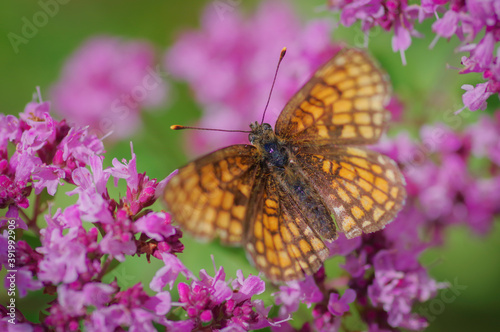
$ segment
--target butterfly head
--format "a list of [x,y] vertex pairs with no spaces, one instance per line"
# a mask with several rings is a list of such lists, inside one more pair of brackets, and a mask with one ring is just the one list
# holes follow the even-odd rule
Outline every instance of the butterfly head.
[[256,120],[256,122],[250,124],[251,131],[249,135],[249,140],[252,144],[256,146],[263,145],[263,143],[274,140],[276,137],[273,130],[271,125],[267,123],[259,124]]

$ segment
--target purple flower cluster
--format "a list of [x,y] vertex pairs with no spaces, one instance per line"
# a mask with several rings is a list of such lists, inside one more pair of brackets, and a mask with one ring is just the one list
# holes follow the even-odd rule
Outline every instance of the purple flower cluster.
[[435,11],[442,9],[446,2],[449,6],[443,15],[433,25],[433,30],[439,37],[448,38],[456,35],[462,43],[458,50],[471,53],[468,57],[463,55],[461,63],[465,67],[461,70],[462,74],[474,72],[483,74],[483,78],[488,81],[474,86],[468,84],[461,87],[466,91],[463,95],[464,108],[468,107],[471,111],[486,109],[486,101],[491,95],[500,93],[500,47],[496,47],[500,39],[500,2],[493,0],[467,0],[465,1],[432,1]]
[[[280,50],[285,46],[287,47],[286,61],[281,64],[279,75],[268,109],[265,121],[273,124],[287,101],[310,76],[315,70],[338,51],[339,47],[330,42],[331,25],[324,21],[319,20],[303,25],[287,3],[274,1],[263,1],[252,17],[244,18],[236,9],[222,13],[213,6],[208,6],[202,18],[200,30],[184,32],[166,54],[165,60],[166,66],[173,77],[187,81],[194,90],[195,97],[202,106],[203,115],[198,125],[203,127],[247,130],[249,123],[261,119],[271,85]],[[209,135],[202,135],[194,131],[189,133],[187,148],[196,154],[208,152],[223,145],[239,143],[248,143],[247,136],[239,133],[221,133],[213,132]]]
[[[323,267],[313,276],[308,276],[302,281],[295,281],[289,282],[285,285],[280,287],[279,291],[274,294],[276,304],[281,305],[279,313],[279,317],[286,319],[299,309],[299,304],[303,303],[310,307],[314,304],[312,312],[313,318],[312,324],[308,322],[304,323],[300,330],[303,331],[338,331],[341,324],[344,314],[349,315],[350,308],[350,304],[354,302],[356,298],[356,292],[349,288],[345,290],[343,295],[340,296],[335,286],[337,285],[328,281]],[[273,327],[273,331],[278,332],[293,330],[288,322],[284,322],[278,327]]]
[[341,266],[352,276],[348,283],[350,288],[356,291],[360,313],[364,321],[369,327],[369,331],[392,330],[396,328],[402,328],[412,330],[421,330],[427,327],[427,319],[412,312],[414,304],[424,302],[434,297],[439,289],[447,287],[446,283],[438,283],[429,277],[427,271],[418,261],[418,256],[423,248],[406,249],[401,241],[393,242],[387,234],[391,232],[393,228],[398,228],[396,224],[401,223],[396,220],[384,231],[362,236],[362,241],[357,242],[358,246],[346,256],[346,264]]
[[136,41],[126,42],[116,38],[103,36],[90,39],[79,48],[66,63],[60,78],[53,88],[51,99],[54,104],[54,110],[68,120],[82,126],[90,125],[91,131],[101,137],[112,132],[111,138],[116,139],[128,137],[137,130],[141,123],[140,114],[140,109],[159,107],[165,102],[167,94],[167,86],[158,67],[155,63],[155,53],[153,47],[149,43]]
[[[486,234],[491,230],[495,216],[500,213],[500,197],[496,194],[500,189],[500,113],[496,112],[495,117],[484,116],[478,122],[467,127],[462,133],[458,133],[443,125],[423,126],[420,135],[421,143],[414,142],[404,133],[394,139],[381,142],[376,148],[398,162],[406,178],[408,196],[406,206],[397,218],[426,231],[429,244],[438,245],[442,243],[443,232],[446,227],[460,223],[467,223],[476,234]],[[398,229],[392,237],[393,241],[404,241],[411,242],[411,238],[418,239],[418,231],[414,228]],[[470,167],[473,161],[482,159],[480,168],[473,171]]]
[[[340,265],[349,275],[329,280],[322,268],[313,276],[308,276],[304,281],[290,282],[285,286],[281,286],[279,292],[275,293],[276,303],[281,305],[278,317],[285,317],[297,311],[300,303],[314,306],[312,312],[314,321],[304,323],[299,331],[338,331],[342,323],[342,317],[351,315],[351,310],[358,311],[362,320],[368,327],[368,331],[395,331],[402,328],[412,330],[423,330],[427,325],[426,319],[413,312],[414,305],[432,299],[437,293],[439,289],[447,287],[447,283],[438,283],[429,276],[426,269],[418,262],[419,255],[426,246],[417,238],[418,246],[411,247],[411,243],[400,240],[395,242],[393,235],[403,227],[413,228],[413,225],[405,225],[405,220],[396,220],[383,231],[348,240],[343,235],[337,240],[330,244],[331,255],[345,256],[345,264]],[[279,331],[294,331],[287,322],[272,330]],[[338,289],[346,288],[343,295],[339,296]],[[355,308],[348,305],[355,301]]]
[[[123,261],[126,255],[144,254],[162,259],[166,255],[174,257],[175,253],[182,252],[183,246],[179,240],[182,235],[181,231],[172,225],[170,215],[164,212],[152,212],[144,209],[155,202],[164,187],[164,183],[148,177],[145,173],[137,173],[135,155],[132,151],[132,160],[120,162],[113,159],[113,168],[103,169],[103,143],[85,128],[71,127],[64,120],[58,122],[49,115],[49,102],[31,102],[19,117],[0,115],[1,187],[1,209],[8,209],[0,227],[5,228],[7,220],[17,220],[17,228],[29,229],[40,235],[42,245],[34,249],[23,240],[16,241],[16,265],[9,264],[6,256],[0,256],[2,266],[16,271],[16,290],[22,298],[30,291],[43,288],[46,293],[57,294],[57,298],[47,310],[49,314],[39,326],[25,321],[20,312],[15,313],[18,324],[27,327],[74,331],[78,330],[83,320],[88,330],[106,330],[126,326],[140,330],[153,330],[152,322],[163,324],[173,324],[164,318],[170,307],[170,294],[159,290],[155,296],[147,296],[139,284],[128,290],[122,291],[114,284],[103,284],[102,280],[113,260]],[[78,195],[77,203],[51,214],[49,210],[45,217],[47,225],[40,230],[37,225],[37,219],[46,210],[47,202],[41,200],[43,190],[53,197],[62,184],[75,186],[67,195]],[[110,177],[127,180],[127,195],[116,202],[109,195],[106,187]],[[6,331],[15,325],[6,322],[13,316],[2,306],[1,329]],[[8,253],[7,232],[3,231],[0,240],[0,253]],[[31,205],[34,212],[32,218],[28,217],[25,210]],[[35,202],[30,204],[28,197],[34,191]],[[94,227],[85,227],[84,222],[91,222]]]
[[270,307],[265,307],[262,300],[251,300],[252,296],[260,294],[265,291],[265,283],[257,276],[244,277],[240,269],[237,273],[237,278],[231,282],[231,288],[226,280],[224,270],[221,266],[212,278],[205,270],[201,270],[199,281],[195,277],[190,285],[180,282],[178,286],[179,294],[179,301],[192,323],[194,329],[214,329],[222,331],[244,331],[258,329],[278,324],[268,318]]
[[414,5],[408,6],[408,0],[328,0],[328,8],[334,11],[341,11],[340,23],[348,27],[352,25],[359,20],[361,23],[361,29],[365,32],[367,37],[370,30],[376,26],[379,26],[387,31],[393,31],[394,35],[392,39],[392,48],[394,52],[400,52],[403,64],[407,64],[404,53],[411,44],[411,38],[421,36],[414,26],[417,18],[421,19],[428,16],[428,13],[420,11],[418,6]]
[[[49,102],[30,102],[18,117],[0,114],[0,208],[7,208],[6,217],[16,219],[20,228],[27,229],[27,225],[18,217],[21,210],[29,207],[30,203],[28,198],[33,190],[37,196],[45,189],[49,195],[54,196],[58,186],[65,183],[75,184],[72,172],[90,163],[90,159],[103,153],[104,149],[102,142],[94,135],[90,135],[86,128],[70,127],[64,120],[56,121],[49,115]],[[9,157],[9,147],[11,143],[15,151]],[[33,223],[37,216],[31,219],[27,219]],[[0,226],[4,225],[6,221],[1,221]]]
[[415,28],[417,21],[421,23],[426,19],[435,20],[432,27],[436,37],[431,46],[435,44],[439,37],[449,39],[455,35],[463,44],[457,50],[463,52],[470,52],[469,56],[463,56],[461,60],[464,67],[459,73],[464,74],[473,72],[481,73],[486,81],[475,86],[468,84],[461,86],[466,91],[462,96],[464,107],[460,111],[467,107],[472,111],[480,109],[484,110],[486,106],[486,100],[493,94],[500,95],[500,47],[496,47],[500,39],[500,3],[495,0],[424,0],[419,4],[408,5],[408,0],[328,0],[329,8],[334,11],[340,11],[340,23],[348,27],[357,21],[361,21],[361,29],[368,35],[369,31],[377,25],[387,31],[393,31],[392,46],[393,50],[401,53],[403,64],[407,64],[403,53],[411,44],[411,38],[422,36]]

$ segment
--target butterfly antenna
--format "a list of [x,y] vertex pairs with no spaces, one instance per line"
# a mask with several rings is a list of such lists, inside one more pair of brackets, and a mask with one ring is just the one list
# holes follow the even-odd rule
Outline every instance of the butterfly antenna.
[[250,131],[238,130],[217,129],[209,128],[193,127],[189,126],[175,125],[173,125],[169,127],[171,128],[169,129],[176,130],[192,129],[197,130],[213,131],[226,132],[233,132],[250,133]]
[[284,47],[281,51],[279,60],[275,73],[272,85],[267,101],[262,118],[261,122],[261,126],[263,124],[265,116],[270,100],[275,83],[280,65],[286,53],[286,47]]

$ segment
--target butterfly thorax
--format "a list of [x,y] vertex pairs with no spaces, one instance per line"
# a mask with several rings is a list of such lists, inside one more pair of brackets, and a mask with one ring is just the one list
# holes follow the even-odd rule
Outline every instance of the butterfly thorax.
[[251,132],[249,135],[249,139],[252,144],[257,147],[264,161],[270,166],[281,168],[283,168],[288,165],[290,160],[289,155],[289,150],[285,142],[275,134],[270,124],[266,123],[260,124],[256,122],[250,124]]

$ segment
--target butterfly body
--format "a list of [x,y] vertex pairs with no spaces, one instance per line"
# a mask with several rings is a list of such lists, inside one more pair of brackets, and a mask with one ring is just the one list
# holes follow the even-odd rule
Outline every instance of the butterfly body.
[[290,160],[290,154],[289,147],[284,141],[279,139],[275,134],[270,124],[265,123],[261,124],[255,123],[250,124],[251,132],[249,138],[250,143],[256,147],[261,157],[261,161],[270,167],[283,168],[289,164]]
[[271,125],[266,123],[260,124],[256,122],[250,125],[251,131],[249,138],[250,142],[257,148],[259,159],[261,172],[267,176],[273,177],[275,182],[278,186],[280,191],[286,193],[288,197],[294,199],[297,206],[300,206],[301,214],[317,221],[319,233],[328,240],[334,240],[337,236],[331,214],[323,202],[321,197],[313,188],[306,178],[304,173],[298,168],[294,151],[293,143],[279,138],[275,133]]
[[336,239],[338,230],[350,238],[381,229],[394,218],[403,205],[405,197],[404,179],[395,163],[385,156],[361,146],[378,141],[388,119],[388,112],[384,109],[390,95],[390,86],[385,75],[364,52],[351,49],[340,53],[318,70],[289,102],[279,116],[274,131],[270,124],[251,123],[250,144],[232,145],[204,156],[179,169],[166,186],[164,199],[174,218],[186,229],[199,238],[206,239],[220,238],[223,243],[244,246],[257,268],[273,281],[285,281],[299,279],[318,270],[330,253],[324,242]]

